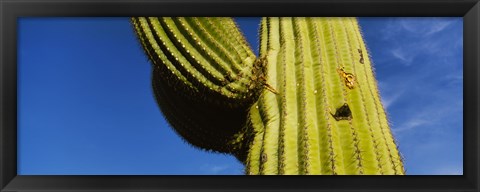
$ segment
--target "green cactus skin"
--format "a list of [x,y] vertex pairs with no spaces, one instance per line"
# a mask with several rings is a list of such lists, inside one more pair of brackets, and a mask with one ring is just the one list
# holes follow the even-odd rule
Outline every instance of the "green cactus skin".
[[[367,53],[357,22],[354,18],[264,18],[261,25],[261,57],[266,57],[268,65],[267,82],[280,93],[277,94],[264,90],[257,102],[250,109],[249,120],[254,134],[246,164],[246,173],[251,174],[390,174],[404,174],[403,167],[396,145],[391,134],[384,110],[380,100],[377,87],[369,57],[360,54]],[[345,103],[351,111],[350,117],[335,119],[336,110],[341,108]],[[352,87],[345,79],[347,72],[355,77]]]
[[[249,104],[256,87],[251,85],[252,69],[255,60],[255,56],[231,18],[132,18],[137,34],[156,68],[165,73],[162,77],[167,80],[170,86],[180,89],[179,93],[189,96],[195,95],[209,103],[221,105],[230,105],[234,108],[245,104]],[[202,96],[207,94],[209,97]]]
[[[262,18],[260,33],[260,57],[256,59],[234,22],[227,18],[132,18],[137,34],[154,66],[153,85],[159,106],[175,130],[190,143],[200,148],[233,154],[245,164],[245,173],[251,175],[296,175],[300,174],[319,175],[405,175],[403,163],[389,126],[384,108],[381,102],[370,58],[356,18]],[[191,60],[194,55],[198,60]],[[200,46],[194,42],[201,42]]]
[[226,153],[239,154],[237,142],[232,142],[236,136],[246,123],[247,110],[257,97],[261,86],[254,80],[258,75],[254,73],[255,61],[256,57],[231,18],[141,18],[131,18],[137,35],[153,65],[152,83],[156,99],[165,117],[178,133],[192,145],[203,149]]

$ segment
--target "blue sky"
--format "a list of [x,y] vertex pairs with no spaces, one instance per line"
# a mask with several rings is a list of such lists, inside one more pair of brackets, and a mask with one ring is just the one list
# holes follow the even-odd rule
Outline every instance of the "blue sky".
[[[20,18],[18,29],[18,174],[25,175],[177,175],[243,174],[243,166],[232,156],[205,152],[192,147],[175,134],[163,118],[154,99],[150,82],[150,65],[135,37],[128,18]],[[463,58],[463,18],[360,18],[359,21],[373,61],[383,102],[387,110],[393,131],[405,160],[407,175],[463,174]],[[237,18],[238,23],[254,50],[259,46],[256,38],[259,18]]]

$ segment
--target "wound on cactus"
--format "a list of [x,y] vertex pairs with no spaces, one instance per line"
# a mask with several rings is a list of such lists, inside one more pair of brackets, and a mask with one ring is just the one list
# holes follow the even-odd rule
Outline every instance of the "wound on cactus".
[[263,77],[259,78],[262,80],[262,83],[265,88],[271,92],[275,94],[279,94],[278,93],[272,86],[267,83],[266,84],[266,79]]
[[362,64],[364,64],[364,60],[362,51],[363,50],[359,49],[358,50],[360,57],[359,62]]
[[344,80],[345,84],[349,89],[353,89],[354,88],[356,83],[355,76],[353,74],[345,72],[343,68],[339,68],[341,69],[337,69],[337,71]]
[[350,120],[354,117],[352,117],[352,113],[348,105],[346,103],[337,109],[336,110],[335,114],[331,113],[333,117],[334,117],[336,121],[345,120]]

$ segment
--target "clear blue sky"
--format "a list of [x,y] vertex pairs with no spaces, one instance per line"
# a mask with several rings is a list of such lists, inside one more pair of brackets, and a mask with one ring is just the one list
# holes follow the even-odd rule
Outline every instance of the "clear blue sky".
[[[232,156],[204,152],[192,147],[175,134],[163,118],[155,102],[150,83],[150,65],[134,34],[128,18],[20,18],[18,25],[18,173],[22,175],[138,175],[243,174],[243,166]],[[463,174],[463,23],[462,18],[359,18],[360,23],[373,60],[383,102],[387,110],[393,131],[405,160],[406,174],[419,175]],[[257,36],[258,18],[237,18],[238,23],[254,49],[258,47]]]

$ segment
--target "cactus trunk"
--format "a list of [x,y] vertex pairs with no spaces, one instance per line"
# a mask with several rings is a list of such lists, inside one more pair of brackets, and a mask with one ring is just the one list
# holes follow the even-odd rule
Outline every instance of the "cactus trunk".
[[320,175],[405,174],[397,146],[392,135],[380,98],[370,59],[357,22],[356,18],[262,18],[260,33],[260,55],[255,62],[252,52],[231,19],[219,18],[132,18],[134,25],[141,42],[155,67],[153,82],[158,103],[168,120],[182,137],[195,146],[205,149],[234,154],[245,166],[245,173],[253,175],[262,174],[282,174],[290,175],[305,174]]
[[251,107],[248,121],[254,134],[246,164],[247,174],[403,174],[403,167],[395,143],[391,134],[383,107],[380,100],[370,60],[357,23],[354,18],[265,18],[261,25],[261,57],[266,57],[267,67],[267,84],[273,87],[278,93],[264,90],[257,102]]

